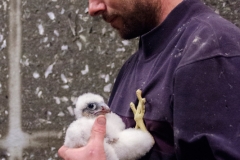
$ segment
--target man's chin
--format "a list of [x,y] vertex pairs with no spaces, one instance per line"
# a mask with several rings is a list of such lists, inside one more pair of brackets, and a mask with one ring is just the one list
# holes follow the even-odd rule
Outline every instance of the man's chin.
[[119,30],[118,29],[119,34],[122,39],[129,40],[137,37],[140,35],[136,35],[123,33]]
[[110,24],[112,28],[113,28],[119,31],[121,29],[113,24]]

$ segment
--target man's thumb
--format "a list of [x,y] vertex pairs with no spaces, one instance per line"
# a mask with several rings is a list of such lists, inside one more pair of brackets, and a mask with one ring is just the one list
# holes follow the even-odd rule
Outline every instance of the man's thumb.
[[91,137],[90,140],[94,140],[95,144],[97,140],[98,141],[102,143],[103,143],[104,138],[106,133],[106,117],[103,115],[101,115],[97,117],[93,125],[91,133]]

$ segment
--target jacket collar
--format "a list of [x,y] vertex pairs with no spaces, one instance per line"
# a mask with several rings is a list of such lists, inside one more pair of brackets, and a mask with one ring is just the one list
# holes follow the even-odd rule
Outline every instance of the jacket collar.
[[203,9],[204,7],[198,6],[200,5],[204,5],[198,0],[184,0],[184,1],[174,8],[164,21],[158,26],[153,29],[149,32],[141,36],[140,35],[139,46],[139,51],[144,53],[143,54],[145,60],[151,57],[156,53],[160,53],[168,44],[170,40],[171,39],[183,29],[184,27],[183,25],[189,21],[189,17],[196,13],[197,12],[201,12],[203,11],[199,11],[199,7]]

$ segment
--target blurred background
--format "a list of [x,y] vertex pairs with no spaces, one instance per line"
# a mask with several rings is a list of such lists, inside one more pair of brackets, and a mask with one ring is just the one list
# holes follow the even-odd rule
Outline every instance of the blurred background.
[[[58,159],[57,152],[58,148],[62,145],[66,129],[70,123],[74,120],[73,111],[76,99],[81,94],[87,92],[93,92],[102,95],[106,101],[108,100],[115,78],[120,68],[127,58],[136,51],[138,39],[135,39],[130,41],[121,39],[115,31],[99,17],[90,17],[88,14],[88,0],[83,0],[1,0],[0,5],[0,118],[0,160],[10,159],[11,160],[19,159],[50,160]],[[240,27],[240,0],[204,0],[204,2],[216,12],[236,25]]]

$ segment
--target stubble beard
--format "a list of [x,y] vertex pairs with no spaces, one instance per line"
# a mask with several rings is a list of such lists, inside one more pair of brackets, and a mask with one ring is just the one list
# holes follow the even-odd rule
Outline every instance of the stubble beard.
[[139,3],[137,4],[136,4],[134,9],[130,12],[126,12],[122,14],[119,14],[120,17],[124,25],[123,24],[123,28],[119,28],[118,31],[120,35],[123,39],[130,39],[135,38],[144,34],[148,32],[157,26],[159,22],[158,13],[159,12],[160,12],[159,8],[156,7],[149,3],[149,5]]

